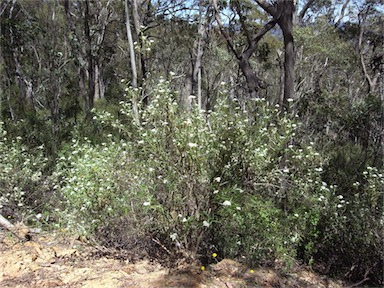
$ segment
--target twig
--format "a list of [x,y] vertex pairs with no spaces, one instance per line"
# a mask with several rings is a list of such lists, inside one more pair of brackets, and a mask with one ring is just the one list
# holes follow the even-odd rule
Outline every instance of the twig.
[[158,239],[151,238],[153,239],[151,240],[160,246],[170,255],[171,255],[171,252],[162,244],[161,243]]
[[367,269],[367,270],[364,275],[364,278],[360,281],[357,283],[351,285],[345,288],[351,288],[358,287],[365,282],[371,279],[368,276],[368,275],[371,271],[376,265],[375,263],[371,268]]

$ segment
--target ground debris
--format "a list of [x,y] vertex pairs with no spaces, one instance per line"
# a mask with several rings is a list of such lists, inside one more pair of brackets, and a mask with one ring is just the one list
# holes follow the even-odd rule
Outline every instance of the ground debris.
[[289,288],[312,287],[337,288],[346,287],[345,283],[331,280],[303,268],[288,275],[280,273],[272,269],[262,268],[251,270],[247,267],[233,260],[224,259],[202,271],[201,265],[195,264],[185,265],[181,267],[170,269],[163,267],[158,263],[147,260],[141,260],[135,263],[116,257],[115,253],[110,253],[89,245],[77,240],[73,241],[65,241],[56,236],[41,234],[34,237],[34,241],[20,242],[16,238],[4,237],[0,241],[0,287],[8,288],[35,287],[69,287],[73,288],[82,287],[96,288],[103,287],[173,288],[227,288],[260,287],[264,288],[273,287],[285,287]]

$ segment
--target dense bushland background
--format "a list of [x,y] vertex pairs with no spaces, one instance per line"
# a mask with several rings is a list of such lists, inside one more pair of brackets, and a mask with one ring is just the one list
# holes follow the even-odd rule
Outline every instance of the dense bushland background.
[[[220,258],[233,258],[251,265],[266,265],[288,270],[297,263],[308,265],[322,273],[372,285],[383,285],[384,230],[383,191],[383,96],[382,5],[373,1],[355,3],[331,1],[301,3],[296,10],[308,4],[309,8],[294,21],[295,67],[294,95],[287,97],[284,64],[284,37],[277,26],[255,43],[251,39],[271,17],[257,1],[242,1],[216,2],[134,1],[65,1],[61,2],[1,1],[0,180],[0,213],[14,222],[23,221],[27,224],[74,234],[110,247],[135,251],[139,257],[155,257],[171,266],[183,261],[206,261],[213,252]],[[258,80],[256,87],[243,69],[244,52],[255,44],[256,48],[247,62]],[[126,28],[132,26],[133,43],[126,40]],[[272,8],[283,4],[278,1],[270,4]]]

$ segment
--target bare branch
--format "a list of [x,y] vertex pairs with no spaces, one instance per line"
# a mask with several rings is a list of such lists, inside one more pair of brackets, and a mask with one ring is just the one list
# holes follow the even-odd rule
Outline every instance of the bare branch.
[[227,45],[232,52],[236,57],[238,60],[239,58],[239,56],[233,45],[231,37],[228,34],[225,30],[221,21],[217,3],[217,0],[212,0],[212,2],[215,12],[215,18],[219,26],[219,28],[221,33],[224,37],[226,39]]
[[[299,21],[302,22],[306,13],[313,4],[317,1],[319,0],[308,0],[300,12],[298,16],[299,17]],[[346,0],[348,1],[350,0]]]
[[247,50],[243,53],[248,58],[254,53],[257,48],[257,45],[258,43],[266,33],[272,29],[276,24],[276,20],[273,19],[264,25],[263,28],[258,31],[255,36],[251,39],[251,43]]
[[279,14],[276,6],[273,5],[269,3],[265,0],[255,0],[264,11],[265,9],[265,11],[276,19],[280,18],[278,16],[278,14]]
[[345,1],[342,7],[339,18],[334,25],[335,27],[339,26],[339,25],[341,21],[344,17],[345,15],[345,11],[350,1],[351,0],[345,0]]
[[234,1],[234,6],[235,4],[236,11],[239,17],[240,23],[243,30],[247,39],[248,44],[251,45],[251,39],[247,26],[245,24],[245,20],[240,8],[239,1]]

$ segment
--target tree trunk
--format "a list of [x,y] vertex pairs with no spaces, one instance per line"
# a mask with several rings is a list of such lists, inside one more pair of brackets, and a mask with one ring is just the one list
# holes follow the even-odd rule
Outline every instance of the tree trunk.
[[135,30],[137,38],[137,40],[140,46],[140,50],[139,54],[140,64],[141,75],[140,86],[142,86],[147,76],[145,57],[145,56],[143,52],[144,46],[144,44],[142,40],[142,34],[141,29],[142,31],[140,17],[138,6],[138,1],[136,0],[131,0],[132,12],[133,23]]
[[245,77],[248,88],[248,91],[250,98],[257,98],[258,96],[260,82],[259,79],[253,70],[251,66],[248,58],[241,56],[239,60],[238,58],[239,67]]
[[201,96],[202,98],[201,85],[202,59],[204,52],[204,43],[207,36],[207,25],[208,9],[205,16],[202,15],[203,5],[202,0],[199,3],[199,19],[198,38],[195,47],[196,52],[196,57],[194,65],[193,78],[193,93],[197,95],[198,109],[202,109],[202,103]]
[[193,63],[190,63],[187,72],[182,90],[181,97],[182,107],[184,111],[189,112],[191,111],[192,107],[192,103],[193,83],[193,73],[192,69]]
[[294,99],[294,92],[295,70],[294,72],[295,64],[295,54],[293,32],[293,16],[295,8],[293,1],[282,1],[283,8],[281,16],[278,23],[283,33],[284,43],[285,58],[284,63],[284,98],[282,104],[283,110],[287,111],[289,107],[288,99]]
[[128,0],[125,0],[125,5],[126,25],[126,29],[128,41],[130,57],[132,76],[131,87],[136,88],[137,86],[137,72],[135,54],[133,41],[131,28],[130,23],[129,9],[129,5]]
[[94,59],[92,51],[92,40],[90,30],[90,25],[89,27],[90,21],[89,4],[89,0],[85,0],[84,31],[87,45],[86,48],[86,56],[88,63],[87,67],[88,73],[87,72],[88,78],[88,91],[87,95],[88,99],[87,104],[86,119],[89,119],[90,113],[90,112],[93,108],[94,104],[95,87],[94,70]]
[[[134,47],[131,28],[130,24],[129,9],[129,5],[128,1],[130,0],[125,0],[125,6],[126,22],[126,26],[129,49],[130,55],[130,59],[132,75],[132,80],[131,85],[133,88],[137,88],[137,74],[136,63]],[[140,121],[139,122],[138,101],[137,96],[135,92],[132,95],[132,109],[136,124],[139,125]]]
[[[213,5],[215,10],[215,14],[216,20],[219,26],[221,34],[223,35],[226,40],[229,49],[235,56],[237,58],[239,67],[243,74],[246,80],[250,97],[255,98],[259,96],[258,94],[260,86],[260,80],[252,68],[249,60],[252,55],[257,49],[257,45],[264,35],[274,27],[276,23],[276,19],[274,19],[265,24],[252,38],[247,34],[248,45],[245,51],[244,50],[241,54],[237,52],[233,44],[231,39],[224,29],[223,25],[221,21],[219,12],[217,4],[217,0],[212,0]],[[242,19],[242,14],[238,16]]]

